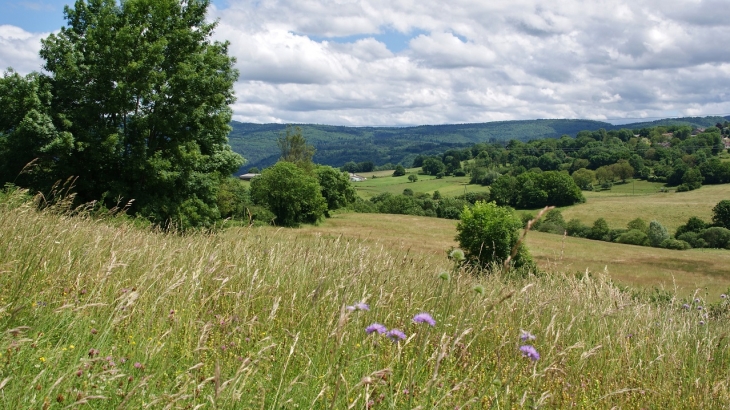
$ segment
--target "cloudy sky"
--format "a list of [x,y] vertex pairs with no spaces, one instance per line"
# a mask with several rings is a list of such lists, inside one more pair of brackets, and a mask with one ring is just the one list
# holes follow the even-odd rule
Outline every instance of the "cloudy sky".
[[[624,122],[628,119],[730,114],[730,0],[562,0],[558,2],[531,0],[215,0],[209,16],[220,21],[215,37],[229,40],[240,71],[233,117],[239,121],[363,125],[414,125],[544,118],[583,118]],[[11,66],[22,73],[40,69],[39,39],[63,25],[63,0],[0,0],[0,67]]]

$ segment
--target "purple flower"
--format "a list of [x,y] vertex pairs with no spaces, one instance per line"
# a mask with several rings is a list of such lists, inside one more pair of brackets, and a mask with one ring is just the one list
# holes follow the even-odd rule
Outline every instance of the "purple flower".
[[534,361],[538,360],[540,357],[539,353],[537,351],[533,346],[529,345],[524,345],[519,348],[522,353],[523,357],[527,357]]
[[387,332],[387,328],[383,325],[379,323],[374,323],[368,326],[367,326],[365,330],[367,334],[372,334],[373,332],[377,332],[378,334],[382,334]]
[[419,324],[423,323],[427,323],[431,326],[435,326],[436,323],[432,316],[428,313],[423,312],[418,314],[413,317],[413,322]]
[[695,298],[694,301],[696,303],[700,303],[700,299],[699,298]]
[[345,308],[349,311],[357,311],[355,310],[369,311],[370,309],[368,304],[361,302],[360,302],[350,306],[348,306]]
[[688,310],[689,308],[690,310],[690,305],[689,305],[685,303],[685,304],[682,305],[683,308]]
[[719,296],[723,299],[726,299],[727,297],[727,295],[723,293],[724,294],[722,294]]
[[702,310],[704,308],[702,306],[698,306],[697,308],[698,310]]
[[393,329],[389,331],[388,331],[386,335],[389,338],[394,342],[398,342],[397,341],[406,339],[406,335],[401,330],[397,329]]
[[520,338],[523,342],[526,341],[531,340],[535,340],[536,338],[536,336],[527,331],[523,330],[521,330],[521,333]]
[[700,320],[699,323],[700,325],[704,325],[706,323],[702,320]]
[[137,369],[140,369],[144,366],[141,363],[137,362],[135,362],[133,366]]

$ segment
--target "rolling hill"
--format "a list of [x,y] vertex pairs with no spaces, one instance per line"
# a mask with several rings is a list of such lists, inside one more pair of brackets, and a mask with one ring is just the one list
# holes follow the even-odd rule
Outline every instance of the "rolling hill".
[[[690,125],[696,127],[706,127],[730,119],[730,117],[687,117],[615,126],[610,123],[588,120],[546,119],[463,124],[425,125],[410,127],[353,127],[307,124],[298,124],[307,141],[316,148],[315,162],[338,167],[349,161],[361,162],[370,161],[377,165],[388,163],[409,165],[414,157],[419,154],[429,155],[442,152],[450,148],[463,148],[478,142],[492,142],[515,139],[526,141],[541,138],[557,138],[563,135],[575,136],[579,131],[586,130],[630,128],[634,129],[659,125]],[[241,171],[255,166],[261,168],[274,164],[280,155],[276,142],[277,138],[286,128],[286,124],[264,124],[244,123],[233,121],[229,140],[233,150],[243,155],[248,161]]]

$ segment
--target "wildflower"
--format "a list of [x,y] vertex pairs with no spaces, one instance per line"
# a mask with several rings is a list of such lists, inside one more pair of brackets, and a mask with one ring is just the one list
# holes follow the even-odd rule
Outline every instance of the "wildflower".
[[699,298],[695,298],[694,301],[696,303],[700,303],[700,299]]
[[76,373],[77,378],[78,377],[81,377],[83,375],[83,371],[79,369]]
[[99,350],[93,348],[89,350],[88,354],[90,358],[92,358],[100,353]]
[[536,336],[527,331],[523,330],[521,330],[520,338],[523,342],[526,341],[531,340],[535,340],[536,338]]
[[683,308],[687,310],[691,309],[690,308],[690,306],[689,305],[685,303],[685,304],[682,305]]
[[397,342],[397,341],[406,339],[406,335],[401,330],[397,329],[391,329],[391,330],[387,332],[386,336],[392,340],[393,342]]
[[723,293],[724,294],[722,294],[719,296],[723,299],[726,299],[727,297],[727,295]]
[[94,328],[93,327],[90,331],[90,332],[92,335],[96,335],[98,332],[98,330]]
[[702,306],[698,306],[697,308],[698,310],[702,310],[704,308]]
[[431,326],[435,326],[436,323],[432,316],[428,313],[424,312],[418,314],[413,317],[413,322],[419,324],[423,323],[427,323]]
[[537,351],[533,346],[529,345],[524,345],[519,348],[522,353],[523,357],[527,357],[534,361],[538,360],[540,357],[539,353]]
[[75,347],[74,345],[69,345],[69,349],[73,350]]
[[39,360],[44,363],[46,362],[46,358],[44,357],[40,357]]
[[700,325],[704,325],[705,323],[705,321],[704,320],[700,320],[699,323]]
[[345,308],[349,311],[357,311],[355,310],[369,311],[370,309],[368,304],[361,302],[360,302],[350,306],[348,306]]
[[135,367],[133,368],[139,369],[143,368],[143,365],[141,363],[137,362],[135,362],[133,366]]
[[387,332],[387,328],[383,325],[379,323],[374,323],[370,325],[365,329],[365,330],[367,334],[373,334],[371,333],[376,332],[379,334],[383,334]]

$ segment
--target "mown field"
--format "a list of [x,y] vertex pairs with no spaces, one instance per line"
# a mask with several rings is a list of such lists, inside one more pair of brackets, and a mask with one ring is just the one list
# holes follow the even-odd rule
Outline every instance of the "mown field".
[[[375,215],[369,223],[359,215],[341,215],[318,227],[301,229],[237,228],[214,234],[167,234],[142,230],[119,220],[97,220],[56,209],[39,213],[29,204],[6,198],[0,203],[0,408],[64,409],[69,408],[128,409],[186,408],[257,409],[570,408],[724,408],[730,403],[730,343],[726,336],[729,302],[710,303],[720,289],[697,294],[697,301],[680,296],[651,301],[618,288],[601,273],[575,275],[575,269],[561,270],[554,264],[545,275],[514,278],[455,269],[445,256],[450,221]],[[365,328],[375,323],[403,333],[368,334]],[[433,316],[433,326],[417,318],[421,312]],[[539,249],[535,240],[545,236],[530,234],[530,247]],[[397,243],[396,232],[401,230],[406,242]]]
[[[720,293],[730,290],[730,250],[698,249],[680,251],[620,244],[569,237],[532,231],[528,234],[526,242],[531,253],[544,270],[573,273],[588,272],[604,272],[611,278],[624,285],[640,288],[658,288],[675,291],[685,296],[697,293],[705,295],[712,300],[718,300]],[[366,214],[347,213],[337,215],[319,226],[305,226],[300,231],[333,238],[340,236],[361,239],[371,243],[382,243],[406,250],[410,253],[419,254],[435,262],[443,259],[446,249],[459,246],[454,240],[456,221],[443,219],[400,215]]]
[[[366,181],[357,182],[353,183],[359,195],[365,199],[368,199],[381,193],[386,192],[394,194],[402,194],[404,189],[411,189],[415,192],[419,192],[433,194],[433,192],[438,191],[444,196],[456,196],[461,195],[467,192],[488,192],[488,187],[469,184],[469,176],[459,177],[449,176],[439,179],[434,176],[426,175],[418,175],[419,168],[406,169],[406,175],[397,177],[392,177],[393,171],[382,171],[360,174],[368,178]],[[410,182],[407,177],[412,174],[417,175],[418,179],[416,182]]]

